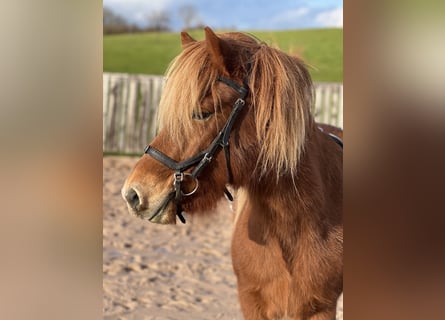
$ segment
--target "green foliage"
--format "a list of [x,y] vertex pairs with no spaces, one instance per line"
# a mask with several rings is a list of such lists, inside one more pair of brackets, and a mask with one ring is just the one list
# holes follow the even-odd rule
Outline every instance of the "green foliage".
[[[137,74],[164,74],[169,62],[181,51],[179,33],[140,33],[136,34],[110,35],[104,36],[103,51],[104,72],[117,72]],[[248,33],[269,44],[292,54],[300,56],[308,64],[310,72],[315,82],[343,82],[343,29],[313,29],[309,30],[273,31],[254,31]],[[189,33],[197,40],[203,39],[204,35],[203,31],[194,31]]]

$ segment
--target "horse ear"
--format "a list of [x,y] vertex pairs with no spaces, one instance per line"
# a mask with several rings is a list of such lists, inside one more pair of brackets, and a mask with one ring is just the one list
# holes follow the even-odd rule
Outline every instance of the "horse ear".
[[228,76],[228,72],[224,57],[228,56],[230,49],[228,44],[223,40],[218,37],[209,27],[205,27],[205,39],[208,50],[210,54],[211,60],[215,67],[223,74]]
[[192,43],[196,42],[196,40],[190,36],[187,32],[183,31],[181,33],[181,45],[183,49],[188,45]]

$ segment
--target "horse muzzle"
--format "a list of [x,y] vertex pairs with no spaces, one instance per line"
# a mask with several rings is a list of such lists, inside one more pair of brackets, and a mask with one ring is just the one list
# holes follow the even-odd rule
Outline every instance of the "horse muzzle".
[[162,224],[176,224],[176,217],[174,211],[174,207],[171,194],[167,194],[166,196],[162,196],[157,199],[149,200],[138,188],[125,185],[122,189],[121,193],[127,205],[127,207],[130,213],[144,220],[147,220],[153,223]]

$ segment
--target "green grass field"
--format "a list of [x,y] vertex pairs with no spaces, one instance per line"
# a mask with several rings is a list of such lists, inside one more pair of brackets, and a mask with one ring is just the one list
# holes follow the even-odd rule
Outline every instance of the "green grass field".
[[[110,35],[104,36],[103,49],[103,69],[107,72],[117,72],[137,74],[164,74],[169,62],[181,51],[179,33],[143,33],[139,34]],[[248,32],[263,41],[287,52],[301,56],[309,66],[309,70],[315,82],[343,82],[343,29],[312,29],[310,30],[276,31],[260,31]],[[195,31],[190,34],[197,40],[203,39],[204,35],[203,31]]]

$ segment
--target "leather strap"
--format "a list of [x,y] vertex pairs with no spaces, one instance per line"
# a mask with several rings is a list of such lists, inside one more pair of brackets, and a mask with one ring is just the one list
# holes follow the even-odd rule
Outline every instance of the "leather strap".
[[241,99],[244,99],[247,94],[248,91],[247,86],[241,86],[237,83],[231,80],[221,76],[219,76],[216,80],[222,82],[231,87],[239,93]]
[[144,149],[144,153],[149,155],[163,164],[169,168],[176,171],[182,171],[186,170],[194,165],[200,161],[204,155],[205,151],[201,152],[198,154],[192,157],[180,162],[178,162],[169,157],[157,149],[151,146],[148,146]]
[[[175,171],[174,176],[174,191],[168,196],[166,201],[170,201],[174,199],[176,204],[177,214],[182,223],[186,223],[182,213],[182,193],[181,184],[184,171],[194,166],[191,176],[195,179],[199,176],[205,167],[210,163],[219,147],[223,147],[225,156],[228,175],[228,184],[232,183],[233,179],[230,162],[230,155],[229,144],[230,134],[237,117],[245,104],[245,98],[248,92],[247,81],[246,77],[243,86],[229,79],[222,77],[218,77],[216,81],[221,81],[235,90],[240,94],[240,98],[237,99],[230,115],[221,131],[217,135],[207,149],[200,152],[196,155],[179,162],[176,161],[152,146],[147,146],[144,151],[145,154],[149,155],[170,169]],[[233,197],[226,187],[224,191],[230,201],[233,201]],[[150,219],[154,218],[160,212],[156,212]]]
[[343,149],[343,141],[337,136],[331,133],[328,133],[329,136]]

